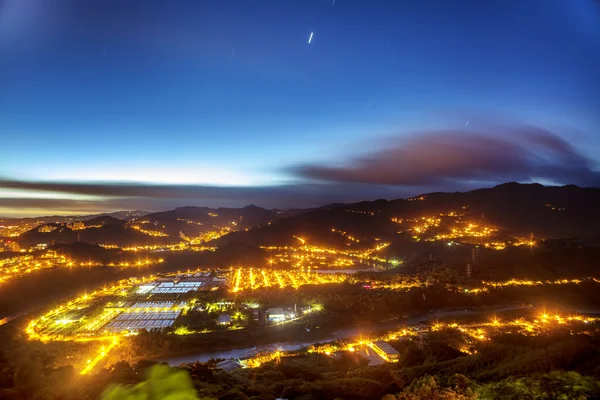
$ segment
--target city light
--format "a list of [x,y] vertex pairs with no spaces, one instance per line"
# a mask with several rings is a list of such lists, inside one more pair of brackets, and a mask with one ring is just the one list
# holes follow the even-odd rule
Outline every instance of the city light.
[[243,290],[253,290],[275,286],[281,288],[291,287],[296,289],[304,285],[338,284],[345,282],[348,278],[346,274],[332,274],[312,272],[306,272],[291,270],[257,269],[239,267],[231,272],[228,276],[228,283],[234,293]]
[[403,229],[400,233],[410,233],[415,240],[420,241],[428,241],[435,242],[440,241],[447,242],[450,247],[454,242],[476,244],[495,250],[502,250],[509,246],[527,246],[532,247],[536,245],[536,241],[530,238],[499,236],[499,229],[495,227],[483,225],[477,222],[465,220],[464,215],[450,210],[449,212],[436,215],[408,218],[401,218],[395,217],[390,220],[400,225]]
[[[394,260],[389,260],[379,255],[379,253],[390,245],[386,242],[380,243],[374,247],[361,250],[351,248],[339,249],[317,245],[309,244],[307,238],[294,236],[300,242],[301,246],[261,246],[261,248],[270,253],[269,264],[275,262],[279,265],[286,265],[297,269],[308,268],[348,268],[363,263],[375,263],[396,266],[402,261]],[[335,233],[340,233],[345,239],[349,240],[349,244],[361,242],[360,240],[346,233],[335,230]]]

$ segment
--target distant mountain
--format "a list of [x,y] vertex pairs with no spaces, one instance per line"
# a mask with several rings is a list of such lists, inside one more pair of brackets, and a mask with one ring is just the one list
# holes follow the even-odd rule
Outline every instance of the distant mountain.
[[[252,205],[241,208],[233,208],[181,207],[169,211],[150,213],[138,216],[124,212],[91,216],[85,220],[81,219],[70,218],[62,222],[52,222],[42,224],[22,234],[19,238],[20,245],[25,248],[41,244],[53,245],[74,243],[78,241],[91,244],[106,244],[124,246],[177,243],[181,241],[181,234],[191,238],[200,237],[203,233],[212,232],[218,235],[226,234],[228,231],[241,230],[264,226],[279,218],[284,213],[276,210],[269,210]],[[117,218],[113,215],[126,215],[131,218],[127,220]]]
[[[120,211],[109,213],[98,214],[97,216],[107,216],[112,217],[123,220],[129,220],[134,218],[138,218],[150,213],[149,211],[138,210],[135,210],[131,211]],[[90,217],[95,217],[93,216],[87,216]]]
[[22,248],[28,248],[40,244],[45,244],[49,246],[61,244],[69,244],[79,242],[94,244],[116,245],[121,247],[142,245],[175,243],[179,241],[179,238],[150,236],[127,226],[125,222],[111,217],[103,216],[85,222],[83,228],[63,223],[58,224],[54,223],[41,225],[24,233],[19,236],[18,241]]
[[176,236],[181,232],[188,236],[197,236],[203,232],[214,231],[224,227],[229,227],[233,230],[242,230],[247,228],[264,226],[280,217],[281,211],[273,210],[269,210],[253,205],[249,205],[242,208],[220,208],[196,207],[192,206],[182,207],[167,211],[148,214],[143,217],[136,220],[135,222],[148,222],[150,227],[155,227],[165,233]]
[[461,193],[428,193],[408,199],[368,201],[350,204],[331,204],[288,218],[280,219],[269,226],[233,233],[216,240],[215,244],[221,246],[236,242],[258,245],[289,245],[298,243],[294,236],[305,236],[312,243],[337,247],[347,245],[349,241],[340,231],[360,240],[354,247],[367,247],[376,245],[377,240],[391,242],[410,239],[410,234],[399,235],[399,231],[412,227],[417,222],[405,222],[403,226],[393,222],[392,218],[409,220],[424,217],[435,217],[453,211],[461,215],[463,220],[482,226],[498,228],[497,236],[508,235],[527,237],[531,234],[536,238],[594,237],[600,234],[600,188],[582,188],[571,185],[560,187],[547,187],[537,184],[506,183],[489,189],[482,189]]
[[92,260],[96,262],[102,262],[106,263],[110,262],[111,258],[114,259],[118,250],[106,249],[97,245],[78,242],[77,243],[65,244],[56,244],[50,248],[58,253],[66,256],[70,259],[76,262],[86,262]]
[[131,211],[120,211],[109,213],[105,213],[86,215],[58,216],[45,216],[21,218],[8,218],[0,217],[0,222],[8,225],[13,224],[38,223],[38,224],[53,223],[66,223],[76,221],[85,221],[99,217],[108,216],[123,220],[127,220],[141,217],[149,213],[148,211],[136,210]]
[[556,238],[593,234],[600,231],[600,188],[583,188],[573,185],[548,187],[538,184],[522,184],[511,182],[488,189],[480,189],[463,193],[432,193],[423,195],[425,200],[399,203],[391,202],[390,211],[409,210],[414,213],[435,211],[442,212],[452,209],[459,210],[466,205],[465,215],[477,221],[499,226],[509,233],[525,236],[532,232],[539,237]]
[[104,215],[102,216],[94,217],[94,218],[86,220],[84,223],[85,226],[96,226],[100,225],[102,226],[109,225],[113,225],[124,226],[127,222],[123,220],[109,215]]
[[[459,224],[471,224],[492,229],[494,234],[486,235],[485,240],[503,240],[508,237],[528,238],[532,233],[535,239],[577,238],[575,243],[597,244],[600,234],[600,189],[573,186],[547,187],[537,184],[506,183],[492,188],[452,193],[429,193],[407,199],[367,201],[349,204],[331,204],[309,210],[270,210],[252,205],[240,208],[179,207],[169,211],[149,213],[139,211],[112,213],[81,217],[64,217],[59,221],[51,221],[22,234],[18,239],[23,248],[42,243],[50,245],[74,243],[78,241],[93,244],[113,244],[121,246],[173,243],[181,241],[181,234],[189,238],[202,237],[220,237],[210,243],[222,247],[241,249],[273,245],[298,245],[300,239],[306,239],[310,243],[339,248],[368,249],[384,242],[390,243],[388,252],[431,254],[431,242],[419,238],[412,229],[423,222],[422,217],[443,218],[437,226],[428,228],[430,234],[447,235]],[[447,217],[450,212],[459,216],[460,221]],[[41,222],[47,217],[33,219]]]

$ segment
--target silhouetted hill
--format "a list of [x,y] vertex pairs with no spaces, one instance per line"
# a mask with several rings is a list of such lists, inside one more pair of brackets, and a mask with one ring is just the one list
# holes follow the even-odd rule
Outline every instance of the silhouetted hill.
[[349,212],[353,207],[337,206],[332,208],[321,208],[292,217],[280,219],[270,225],[245,231],[234,232],[219,239],[215,242],[220,245],[238,241],[255,245],[283,245],[298,244],[298,240],[294,236],[306,238],[312,243],[325,244],[330,244],[337,247],[343,246],[346,241],[344,237],[335,232],[331,228],[355,234],[360,233],[360,237],[364,238],[364,247],[372,244],[374,238],[395,234],[395,228],[393,223],[381,213],[373,215]]
[[278,220],[271,225],[245,232],[236,232],[215,240],[218,245],[240,242],[256,245],[271,245],[298,244],[294,236],[303,235],[312,243],[338,247],[347,241],[343,236],[331,230],[344,231],[361,241],[355,247],[375,245],[377,238],[390,242],[410,240],[410,236],[399,235],[400,226],[392,222],[392,218],[406,219],[436,216],[453,211],[461,215],[462,219],[479,225],[499,228],[498,235],[510,235],[527,237],[532,233],[536,238],[597,237],[600,230],[600,188],[582,188],[572,185],[560,187],[547,187],[537,184],[506,183],[489,189],[480,189],[462,193],[429,193],[409,199],[367,201],[350,204],[330,204],[293,217]]
[[45,244],[49,246],[60,244],[67,244],[81,242],[92,244],[98,244],[117,245],[122,247],[129,246],[179,242],[178,238],[150,236],[126,226],[123,221],[112,219],[106,220],[106,217],[101,217],[104,224],[89,224],[89,228],[76,230],[71,229],[65,224],[45,224],[24,233],[18,239],[21,246],[26,248],[40,244]]
[[106,249],[97,245],[87,243],[77,242],[78,243],[66,244],[58,244],[51,247],[54,250],[59,254],[65,255],[70,259],[77,263],[90,261],[108,263],[117,251],[114,250]]
[[274,220],[278,217],[279,212],[274,210],[269,210],[252,205],[241,208],[215,208],[189,206],[176,208],[172,210],[148,214],[137,221],[146,221],[161,231],[173,236],[177,236],[180,231],[189,236],[196,236],[203,232],[211,231],[228,226],[234,229],[242,229],[265,225]]
[[[407,199],[366,201],[349,204],[331,204],[308,210],[269,210],[252,205],[241,208],[180,207],[169,211],[152,213],[127,221],[106,214],[87,219],[84,223],[85,228],[65,223],[53,223],[42,225],[19,236],[20,245],[25,248],[42,243],[49,245],[80,242],[95,244],[112,244],[124,246],[180,242],[179,232],[193,238],[205,232],[220,232],[228,228],[235,231],[212,242],[220,248],[237,243],[245,245],[235,249],[243,252],[250,247],[277,245],[297,245],[302,237],[309,243],[338,248],[367,249],[385,242],[391,244],[384,254],[388,256],[401,256],[403,260],[437,254],[431,242],[421,243],[411,230],[420,223],[422,217],[437,217],[451,213],[460,216],[461,224],[470,223],[495,229],[493,235],[486,236],[485,240],[503,240],[510,237],[528,238],[532,233],[536,239],[574,238],[574,243],[590,246],[598,246],[600,234],[600,189],[573,186],[547,187],[537,184],[506,183],[492,188],[452,193],[429,193]],[[430,230],[435,234],[449,234],[458,224],[450,218]],[[153,236],[146,231],[162,232],[169,236]],[[557,241],[556,246],[574,246]],[[468,242],[475,245],[482,240]]]
[[392,204],[391,211],[406,210],[411,213],[446,212],[450,209],[459,210],[463,207],[468,207],[462,211],[469,218],[501,227],[509,233],[520,235],[526,235],[532,232],[537,236],[552,238],[579,236],[598,232],[600,227],[595,221],[600,221],[600,188],[581,188],[574,185],[545,187],[539,184],[520,184],[511,182],[488,189],[480,189],[463,193],[432,193],[424,195],[425,200],[408,202],[411,204]]
[[[233,208],[181,207],[169,211],[153,213],[125,221],[106,214],[84,220],[76,220],[64,222],[42,224],[22,234],[19,238],[20,245],[26,248],[40,244],[54,245],[74,243],[78,241],[93,244],[105,244],[123,246],[176,243],[180,241],[179,232],[194,238],[205,232],[222,231],[225,227],[233,230],[264,226],[279,217],[280,211],[269,210],[252,205],[241,208]],[[148,232],[159,232],[169,236],[157,236],[148,234]]]
[[126,222],[122,220],[109,215],[105,215],[103,216],[99,216],[88,220],[84,222],[85,226],[108,225],[115,225],[124,226]]
[[148,211],[138,210],[134,210],[132,211],[121,211],[109,213],[105,213],[86,215],[55,216],[44,216],[34,217],[16,218],[0,217],[0,222],[7,225],[16,225],[30,223],[41,225],[48,223],[68,223],[78,221],[86,221],[100,217],[108,216],[123,220],[127,220],[141,217],[149,213]]

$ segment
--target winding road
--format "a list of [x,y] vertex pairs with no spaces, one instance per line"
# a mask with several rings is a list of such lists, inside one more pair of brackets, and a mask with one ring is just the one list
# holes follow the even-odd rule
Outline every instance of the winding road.
[[473,309],[444,309],[403,319],[395,319],[384,322],[370,329],[359,327],[346,328],[332,332],[317,340],[304,341],[276,342],[264,345],[214,351],[205,351],[187,355],[158,357],[156,361],[168,363],[173,366],[198,362],[205,362],[211,359],[237,359],[248,358],[262,352],[271,352],[276,350],[285,351],[295,351],[314,344],[339,340],[354,339],[364,336],[372,336],[396,329],[399,324],[406,326],[413,326],[425,323],[432,320],[449,317],[460,317],[528,309],[533,307],[530,305],[502,305],[490,307],[484,307]]

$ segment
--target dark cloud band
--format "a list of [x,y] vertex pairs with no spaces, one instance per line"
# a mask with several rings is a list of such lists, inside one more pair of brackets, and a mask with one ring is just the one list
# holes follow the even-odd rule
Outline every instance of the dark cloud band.
[[399,198],[432,191],[465,190],[510,181],[528,182],[541,181],[584,186],[600,186],[600,173],[591,167],[591,161],[582,156],[572,145],[551,132],[533,127],[523,127],[515,129],[493,129],[483,134],[470,131],[444,131],[428,132],[392,139],[379,151],[351,160],[345,166],[311,165],[296,166],[290,169],[299,184],[263,187],[230,187],[191,185],[162,185],[112,182],[100,183],[28,181],[0,178],[0,188],[42,192],[49,192],[79,195],[96,196],[99,200],[87,199],[2,198],[0,189],[0,208],[42,208],[83,210],[92,209],[96,210],[137,209],[157,210],[189,205],[238,207],[252,203],[266,207],[312,207],[334,202],[350,202],[383,198]]
[[509,130],[498,129],[491,133],[476,133],[469,131],[439,131],[416,134],[408,138],[398,138],[388,143],[386,147],[374,153],[352,160],[343,166],[306,165],[294,168],[294,173],[304,178],[318,181],[394,185],[400,186],[411,185],[439,185],[454,181],[483,181],[494,182],[544,180],[560,183],[569,183],[587,186],[595,186],[600,184],[600,173],[591,169],[589,161],[579,153],[567,142],[549,131],[531,127],[523,127]]

